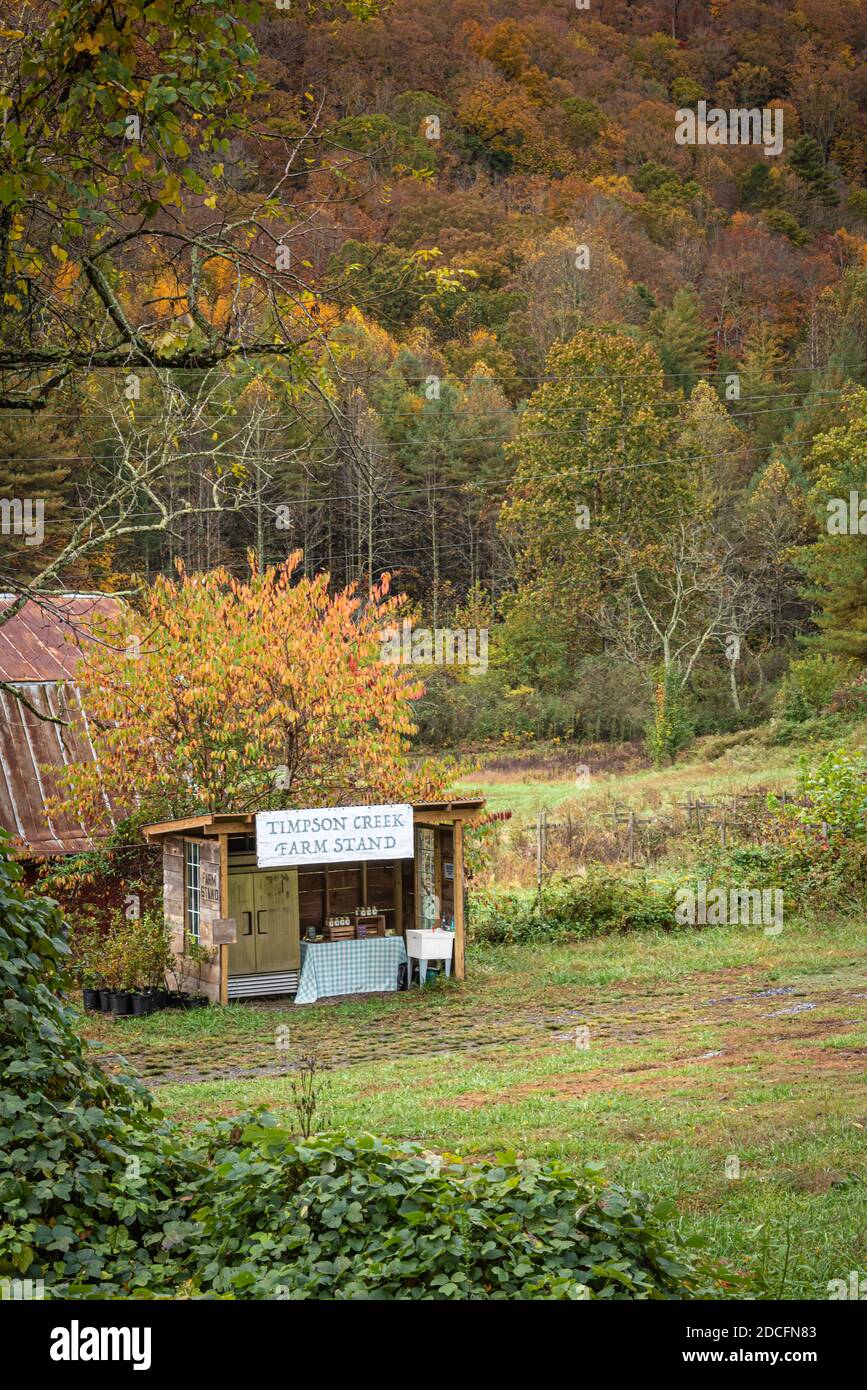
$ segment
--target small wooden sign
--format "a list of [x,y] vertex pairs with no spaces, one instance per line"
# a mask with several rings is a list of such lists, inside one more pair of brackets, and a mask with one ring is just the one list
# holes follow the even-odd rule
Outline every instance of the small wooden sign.
[[237,919],[229,918],[227,919],[215,919],[212,925],[212,937],[214,945],[228,945],[237,943]]
[[219,888],[219,875],[216,869],[202,867],[200,875],[200,891],[203,900],[210,904],[219,904],[220,895]]

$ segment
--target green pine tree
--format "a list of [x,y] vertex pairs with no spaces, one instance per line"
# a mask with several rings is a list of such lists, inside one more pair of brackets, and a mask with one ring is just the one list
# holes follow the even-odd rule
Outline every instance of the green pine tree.
[[794,143],[788,157],[788,163],[806,186],[810,197],[819,201],[823,207],[830,209],[839,205],[839,197],[835,188],[833,179],[824,161],[821,146],[813,136],[802,135]]
[[683,288],[676,291],[670,309],[657,311],[651,318],[651,326],[666,374],[687,394],[692,390],[707,359],[708,331],[702,320],[698,298],[691,289]]

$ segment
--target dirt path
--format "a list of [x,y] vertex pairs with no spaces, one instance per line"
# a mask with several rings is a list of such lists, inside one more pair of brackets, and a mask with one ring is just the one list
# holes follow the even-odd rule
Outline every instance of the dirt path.
[[[150,1086],[278,1075],[292,1069],[299,1054],[314,1051],[321,1063],[331,1068],[447,1053],[483,1055],[508,1048],[538,1051],[572,1042],[579,1027],[587,1026],[594,1044],[641,1049],[659,1043],[664,1060],[625,1062],[614,1071],[595,1072],[592,1087],[652,1087],[683,1063],[709,1061],[722,1068],[762,1059],[763,1075],[769,1080],[807,1065],[844,1073],[867,1070],[867,1048],[839,1046],[817,1052],[817,1045],[863,1027],[867,1021],[867,988],[813,980],[762,989],[751,987],[748,970],[730,970],[693,976],[678,984],[618,984],[591,1002],[583,1002],[577,987],[548,988],[526,1003],[456,991],[435,999],[419,995],[385,996],[371,1008],[369,999],[361,1016],[342,1007],[297,1010],[263,1005],[255,1009],[255,1022],[233,1031],[231,1015],[213,1034],[181,1030],[174,1037],[120,1023],[101,1025],[91,1030],[108,1048],[110,1066],[122,1066],[121,1059]],[[287,1046],[278,1046],[279,1028],[288,1028]],[[701,1043],[710,1033],[715,1040],[711,1048]],[[467,1095],[461,1103],[471,1107],[475,1099]],[[575,1077],[563,1082],[568,1095]],[[118,1032],[128,1033],[119,1047]]]

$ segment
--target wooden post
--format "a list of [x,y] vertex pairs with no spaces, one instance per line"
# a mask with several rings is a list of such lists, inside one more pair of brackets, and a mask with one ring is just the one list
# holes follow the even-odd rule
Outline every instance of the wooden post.
[[[219,916],[223,918],[229,918],[228,842],[228,835],[222,833],[219,837],[220,866],[219,873],[220,895],[220,903]],[[226,1005],[228,1001],[228,978],[229,970],[228,945],[219,945],[219,967],[220,971],[219,988],[219,1000],[221,1005]]]
[[465,943],[464,884],[463,822],[459,819],[454,822],[453,832],[454,842],[454,903],[455,925],[454,960],[453,964],[455,976],[458,980],[464,980],[466,976]]
[[720,826],[720,844],[722,849],[726,849],[726,833],[727,827],[725,810],[723,810],[721,823]]
[[404,935],[402,876],[402,861],[395,859],[393,867],[394,922],[396,934]]
[[634,812],[630,810],[628,818],[627,836],[628,850],[628,858],[629,866],[633,868],[634,862],[634,829],[635,819]]

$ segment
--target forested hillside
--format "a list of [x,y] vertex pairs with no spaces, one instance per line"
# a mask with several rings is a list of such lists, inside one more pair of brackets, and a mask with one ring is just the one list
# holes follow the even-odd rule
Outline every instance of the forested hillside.
[[[303,549],[305,570],[367,585],[389,571],[421,623],[490,630],[488,671],[437,671],[420,710],[427,742],[526,734],[634,734],[655,714],[658,747],[671,752],[685,728],[732,728],[765,717],[791,659],[797,660],[779,697],[792,719],[859,698],[854,666],[867,653],[867,576],[857,518],[841,535],[827,530],[828,501],[864,487],[867,426],[867,3],[863,0],[749,0],[556,3],[394,0],[394,4],[251,8],[257,78],[220,150],[192,149],[195,115],[183,109],[167,160],[185,165],[180,187],[146,205],[160,231],[121,247],[103,284],[43,232],[44,258],[28,276],[67,324],[95,295],[141,353],[141,369],[72,373],[33,406],[11,392],[0,415],[0,496],[45,498],[46,541],[1,564],[3,585],[43,575],[46,554],[59,555],[93,500],[112,517],[113,486],[128,460],[160,456],[160,485],[136,490],[137,516],[167,506],[171,524],[105,527],[104,542],[73,547],[52,582],[127,590],[173,567],[245,569],[248,548],[264,563]],[[678,144],[676,110],[699,104],[782,112],[784,146]],[[3,365],[34,319],[19,260],[7,287]],[[204,354],[200,345],[229,342],[239,323],[293,343],[293,352]],[[175,197],[207,250],[198,263],[166,250]],[[255,291],[264,262],[270,261],[282,301]],[[32,389],[35,357],[15,386]],[[152,369],[173,354],[176,370]]]

